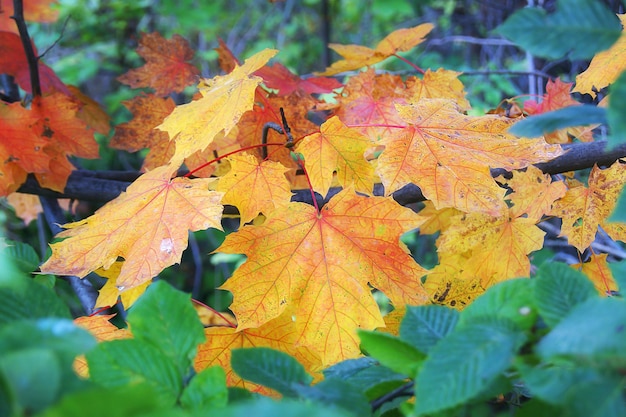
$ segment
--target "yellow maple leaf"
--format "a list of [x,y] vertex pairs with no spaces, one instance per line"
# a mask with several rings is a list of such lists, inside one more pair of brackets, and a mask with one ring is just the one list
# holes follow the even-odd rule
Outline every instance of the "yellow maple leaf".
[[407,90],[411,93],[410,101],[416,102],[424,98],[445,98],[454,100],[458,105],[461,110],[465,111],[471,108],[469,101],[465,97],[466,93],[463,84],[457,77],[462,73],[439,68],[436,71],[426,70],[421,79],[413,76],[406,79]]
[[[586,71],[576,76],[576,86],[572,91],[589,94],[595,98],[596,92],[609,85],[616,80],[619,75],[626,69],[626,31],[623,30],[622,34],[618,40],[608,50],[602,51],[595,55]],[[626,27],[626,14],[618,15],[623,27]]]
[[255,156],[243,153],[239,153],[228,157],[232,169],[220,179],[215,190],[225,192],[221,203],[236,206],[239,210],[241,218],[241,224],[247,223],[253,219],[260,213],[266,214],[273,209],[289,202],[292,195],[290,184],[284,174],[290,170],[278,162],[270,161],[259,162]]
[[251,74],[264,65],[278,51],[266,49],[247,59],[243,65],[236,65],[232,72],[226,75],[202,80],[198,86],[202,98],[183,105],[177,106],[174,110],[157,129],[168,132],[170,139],[176,141],[176,151],[171,161],[172,165],[180,165],[185,158],[198,151],[202,151],[211,144],[215,136],[222,131],[226,134],[236,125],[244,112],[251,109],[253,105],[255,90],[263,79]]
[[144,174],[129,186],[127,191],[101,208],[93,215],[80,221],[63,225],[67,229],[57,236],[66,239],[51,245],[52,255],[41,267],[41,272],[83,277],[99,268],[109,269],[119,258],[125,259],[116,283],[120,291],[138,286],[156,276],[161,270],[180,261],[182,252],[187,247],[188,231],[203,230],[210,227],[221,229],[222,193],[207,190],[212,179],[170,178],[175,168],[164,166]]
[[107,278],[105,285],[98,291],[99,295],[96,301],[94,308],[98,308],[114,306],[120,297],[122,304],[126,310],[144,293],[151,281],[149,280],[137,286],[122,292],[121,292],[117,283],[117,279],[124,264],[123,262],[116,262],[107,269],[100,268],[93,272],[102,277]]
[[424,284],[424,287],[433,303],[437,304],[446,305],[457,310],[461,310],[469,304],[477,297],[482,294],[485,290],[476,279],[472,279],[465,276],[463,267],[471,255],[470,253],[460,254],[456,253],[452,254],[445,253],[440,255],[439,264],[432,269],[429,273]]
[[505,198],[511,201],[513,205],[510,210],[513,217],[518,217],[527,214],[528,218],[540,220],[542,216],[550,211],[554,202],[565,195],[567,188],[563,181],[557,181],[553,182],[551,176],[543,172],[534,166],[529,166],[525,172],[519,171],[514,171],[512,179],[506,180],[501,178],[500,180],[516,191]]
[[305,165],[310,178],[313,189],[322,195],[326,196],[333,180],[333,173],[336,172],[338,181],[343,187],[354,185],[356,191],[366,194],[372,194],[374,170],[372,166],[364,157],[365,151],[372,146],[371,141],[356,130],[345,126],[337,117],[333,117],[321,125],[320,132],[314,133],[303,138],[296,146],[296,152],[302,153],[305,158]]
[[329,44],[329,47],[346,59],[334,63],[323,72],[317,75],[334,75],[345,71],[349,71],[372,65],[381,61],[401,51],[407,51],[411,49],[424,41],[425,36],[435,27],[431,23],[426,23],[415,27],[399,29],[391,33],[377,44],[375,49],[370,48],[358,45],[353,45]]
[[618,161],[609,168],[602,170],[595,165],[590,174],[588,181],[588,187],[581,185],[569,189],[564,197],[555,202],[550,214],[562,218],[561,236],[566,236],[570,245],[575,246],[581,253],[592,244],[599,226],[604,226],[607,218],[613,211],[618,197],[626,182],[626,166]]
[[292,308],[299,337],[298,343],[318,352],[322,362],[326,366],[359,354],[359,342],[355,332],[356,328],[373,329],[384,324],[378,307],[371,293],[369,285],[382,290],[397,307],[406,303],[421,304],[427,299],[419,278],[427,272],[413,260],[399,241],[401,233],[419,226],[424,219],[410,210],[398,205],[390,198],[357,196],[349,187],[338,194],[318,213],[313,206],[301,203],[291,203],[272,212],[261,226],[246,226],[227,237],[218,252],[247,254],[248,259],[221,288],[233,292],[234,301],[230,308],[236,315],[240,330],[258,327]]
[[618,287],[607,262],[607,254],[592,254],[590,258],[587,262],[571,265],[572,267],[582,271],[593,283],[595,287],[601,295],[607,296],[618,290]]
[[452,100],[436,99],[423,99],[418,102],[408,105],[397,105],[400,115],[409,126],[382,141],[386,148],[378,160],[377,172],[380,176],[386,193],[390,194],[407,184],[413,183],[419,186],[426,197],[433,202],[436,208],[453,207],[466,212],[478,211],[497,216],[506,208],[503,198],[505,191],[497,185],[491,176],[490,168],[520,169],[532,164],[549,160],[563,153],[559,145],[548,145],[542,140],[520,139],[506,133],[511,121],[492,115],[472,117],[460,113],[457,105]]

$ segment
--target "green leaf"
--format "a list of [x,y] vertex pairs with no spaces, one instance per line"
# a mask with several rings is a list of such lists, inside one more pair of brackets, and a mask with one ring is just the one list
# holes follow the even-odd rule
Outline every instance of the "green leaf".
[[574,307],[590,298],[597,297],[597,292],[592,283],[584,274],[563,263],[546,263],[539,268],[536,279],[535,288],[535,295],[537,307],[542,318],[549,327],[553,327],[559,323]]
[[18,404],[30,414],[41,411],[55,402],[60,394],[61,388],[62,373],[59,360],[53,351],[42,347],[14,351],[0,357],[0,372],[5,375],[15,394]]
[[29,319],[50,317],[71,318],[71,315],[67,306],[56,294],[53,290],[38,283],[27,277],[20,277],[18,281],[15,281],[16,285],[9,287],[0,287],[0,325],[22,319]]
[[507,130],[508,132],[516,136],[532,138],[533,137],[539,137],[545,134],[569,127],[578,126],[583,126],[595,124],[603,124],[607,123],[607,109],[590,105],[581,105],[579,106],[572,106],[557,110],[528,117],[517,122]]
[[471,322],[464,326],[456,329],[441,341],[431,350],[416,379],[416,393],[415,414],[420,415],[433,414],[467,402],[479,395],[488,387],[498,380],[502,373],[510,367],[515,354],[525,341],[526,337],[516,324],[509,320],[495,317],[488,320]]
[[626,223],[626,185],[622,190],[617,200],[615,208],[611,214],[608,219],[609,222],[615,222]]
[[609,142],[609,148],[613,148],[619,145],[626,144],[626,117],[623,116],[626,115],[626,72],[623,72],[614,83],[610,85],[609,107],[607,113],[607,119],[610,131]]
[[365,416],[370,415],[371,409],[368,399],[359,388],[343,380],[331,378],[332,379],[326,379],[313,386],[298,385],[294,387],[301,397],[311,400],[315,404],[334,405],[351,412],[358,416]]
[[182,376],[170,358],[157,348],[152,345],[136,339],[122,339],[99,344],[94,350],[86,354],[91,380],[105,387],[111,388],[133,383],[146,383],[154,387],[163,406],[170,406],[175,403],[182,389]]
[[275,390],[287,397],[292,397],[297,395],[293,388],[293,384],[298,384],[309,385],[313,379],[305,370],[303,366],[294,358],[283,352],[268,348],[258,347],[259,348],[232,349],[231,365],[234,371],[242,378]]
[[568,357],[583,365],[592,365],[609,369],[626,369],[626,309],[626,304],[623,300],[612,298],[598,298],[589,299],[575,307],[556,327],[537,344],[536,351],[542,358],[548,360],[556,356],[563,357]]
[[397,373],[385,366],[380,366],[377,360],[367,357],[361,357],[361,358],[346,360],[332,366],[323,371],[323,373],[326,379],[339,379],[348,381],[362,391],[366,391],[382,383],[388,383],[402,381],[406,381],[406,375],[403,373]]
[[226,379],[223,367],[215,366],[203,370],[192,378],[190,383],[184,390],[181,396],[180,401],[183,407],[195,410],[202,408],[209,409],[220,408],[225,407],[228,401],[228,390],[226,386]]
[[11,389],[9,382],[3,372],[0,372],[0,416],[12,416],[17,413],[16,408],[17,406],[15,396]]
[[409,376],[415,376],[418,368],[426,357],[425,354],[421,352],[406,342],[390,334],[372,331],[359,330],[357,332],[361,342],[361,348],[370,356],[376,359],[383,365],[396,372],[402,373]]
[[452,331],[455,327],[459,318],[459,312],[455,310],[442,306],[436,305],[430,305],[426,306],[407,306],[406,314],[401,323],[399,332],[401,338],[424,353],[428,353],[438,342]]
[[8,245],[2,249],[7,257],[20,272],[26,273],[30,273],[38,269],[40,261],[39,257],[33,248],[26,243],[3,239],[1,243]]
[[463,326],[476,320],[485,317],[499,317],[506,318],[517,324],[523,329],[529,329],[534,325],[537,315],[537,311],[534,300],[534,281],[529,279],[520,278],[505,281],[492,286],[467,307],[462,311],[457,327]]
[[158,392],[152,387],[146,384],[131,384],[109,389],[99,387],[74,393],[66,396],[57,404],[38,417],[83,417],[87,416],[92,417],[135,417],[142,413],[157,410],[161,407],[158,397]]
[[356,416],[356,414],[349,413],[341,408],[329,407],[319,403],[307,402],[303,402],[290,399],[284,399],[279,402],[266,398],[260,398],[253,401],[249,401],[231,406],[219,411],[219,417],[280,417],[284,416],[311,417],[339,417]]
[[626,387],[623,377],[615,376],[602,378],[604,379],[595,383],[585,384],[578,384],[572,387],[571,391],[567,397],[567,404],[568,416],[577,417],[622,417],[626,415],[626,402],[624,396],[624,390]]
[[542,8],[525,8],[516,12],[497,28],[496,32],[506,37],[532,54],[541,57],[555,59],[561,58],[568,54],[570,59],[590,59],[598,52],[609,48],[621,35],[622,28],[619,20],[603,3],[596,0],[558,0],[556,12],[549,14]]
[[190,300],[190,295],[177,290],[164,281],[157,281],[148,288],[143,296],[134,304],[127,317],[135,339],[148,341],[167,355],[176,366],[181,375],[185,375],[188,371],[196,354],[198,344],[203,343],[205,339],[204,329]]
[[359,358],[345,360],[329,367],[323,371],[325,378],[340,378],[347,379],[360,372],[373,366],[379,365],[377,361],[368,357],[363,357]]

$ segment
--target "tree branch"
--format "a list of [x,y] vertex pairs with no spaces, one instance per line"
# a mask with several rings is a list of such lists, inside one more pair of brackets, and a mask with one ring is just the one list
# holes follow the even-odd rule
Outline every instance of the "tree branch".
[[30,39],[24,17],[23,10],[23,0],[13,0],[14,12],[13,16],[10,17],[15,20],[23,47],[26,55],[29,68],[31,87],[32,94],[36,97],[42,94],[39,76],[38,64],[39,58],[35,55],[33,46]]

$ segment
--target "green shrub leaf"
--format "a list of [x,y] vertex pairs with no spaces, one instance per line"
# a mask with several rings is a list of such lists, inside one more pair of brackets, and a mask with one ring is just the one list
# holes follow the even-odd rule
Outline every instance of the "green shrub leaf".
[[535,288],[535,295],[537,307],[542,318],[548,326],[553,327],[559,323],[574,307],[588,299],[597,296],[597,292],[592,283],[584,274],[563,263],[546,263],[539,268],[536,279]]
[[512,320],[498,318],[482,321],[474,321],[456,329],[441,341],[431,350],[416,379],[416,396],[415,411],[417,415],[425,415],[451,408],[473,399],[496,381],[506,369],[510,367],[514,356],[526,339],[525,335]]
[[424,353],[421,352],[406,342],[390,334],[380,332],[359,330],[358,333],[361,343],[361,348],[370,356],[376,359],[383,365],[398,373],[402,373],[409,376],[414,376],[418,368],[426,357]]
[[190,295],[175,289],[165,281],[158,281],[150,286],[142,297],[134,304],[127,316],[135,339],[148,341],[157,347],[169,357],[176,366],[180,374],[185,375],[189,369],[196,354],[198,344],[205,341],[204,329],[190,300]]
[[367,416],[372,412],[367,398],[361,390],[357,387],[344,380],[332,378],[326,379],[313,386],[298,385],[295,389],[301,397],[307,398],[317,404],[334,405],[349,411],[358,416]]
[[26,243],[2,239],[2,242],[7,245],[2,249],[7,257],[20,272],[26,273],[30,273],[38,269],[40,262],[39,256],[31,246]]
[[465,309],[461,315],[457,326],[462,326],[484,317],[499,317],[506,318],[517,324],[523,329],[528,329],[534,325],[537,315],[537,311],[534,300],[534,281],[523,278],[504,281],[491,287],[468,306]]
[[268,348],[259,347],[257,348],[235,349],[232,352],[231,363],[233,370],[242,378],[275,390],[287,397],[293,397],[297,395],[293,388],[293,384],[298,384],[309,385],[313,379],[305,370],[303,366],[294,358],[283,352]]
[[508,132],[514,135],[522,137],[539,137],[551,132],[573,126],[583,126],[595,124],[605,124],[607,121],[607,110],[603,108],[592,105],[582,105],[580,106],[572,106],[557,110],[528,117],[517,122],[509,128]]
[[406,314],[401,323],[400,328],[400,338],[413,346],[422,352],[426,353],[454,329],[459,318],[458,311],[442,306],[436,305],[430,305],[426,306],[407,306]]
[[190,383],[184,390],[180,398],[181,404],[186,408],[193,409],[211,409],[225,407],[228,401],[228,391],[226,385],[226,378],[223,368],[215,366],[203,370],[192,378]]
[[175,403],[182,389],[182,376],[170,358],[157,348],[152,345],[136,339],[124,339],[102,343],[86,355],[91,379],[102,386],[111,388],[133,383],[146,383],[154,387],[163,406],[170,406]]
[[603,3],[596,0],[558,0],[556,12],[549,14],[542,8],[525,8],[516,12],[497,28],[496,32],[508,38],[532,54],[546,58],[559,59],[569,53],[571,59],[588,59],[598,52],[609,48],[621,35],[622,28],[619,20]]
[[626,114],[626,72],[623,72],[615,82],[610,86],[609,107],[607,113],[607,118],[610,131],[609,142],[610,147],[612,148],[622,144],[626,144],[626,117],[623,116]]

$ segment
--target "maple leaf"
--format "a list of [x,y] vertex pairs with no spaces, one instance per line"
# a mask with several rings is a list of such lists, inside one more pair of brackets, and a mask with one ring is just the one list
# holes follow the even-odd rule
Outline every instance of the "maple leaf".
[[52,255],[41,267],[41,272],[82,277],[99,268],[109,269],[120,256],[125,260],[116,283],[119,290],[131,289],[155,277],[161,270],[180,261],[182,252],[187,247],[188,231],[204,230],[209,227],[221,229],[220,221],[223,208],[220,204],[222,193],[208,190],[210,179],[170,178],[175,168],[164,166],[144,174],[131,184],[127,190],[86,219],[64,225],[66,229],[57,236],[66,240],[51,245]]
[[[58,2],[55,0],[29,0],[23,2],[24,14],[24,18],[26,21],[48,23],[55,22],[58,17],[58,10],[50,6]],[[0,5],[0,31],[5,31],[18,33],[17,27],[14,20],[10,17],[14,15],[13,1],[3,1]]]
[[[39,214],[44,212],[40,202],[39,196],[35,195],[15,192],[10,194],[6,198],[7,202],[14,208],[16,216],[23,220],[26,225],[27,225],[34,220],[36,220]],[[59,199],[58,201],[60,205],[64,210],[69,211],[71,208],[69,199]]]
[[389,198],[356,196],[353,189],[349,188],[338,193],[318,214],[313,206],[301,203],[292,203],[268,213],[266,221],[261,226],[244,226],[241,230],[229,235],[217,251],[227,253],[244,253],[248,259],[221,288],[233,292],[234,301],[230,308],[237,316],[239,330],[257,327],[280,315],[288,308],[292,307],[300,344],[320,352],[322,364],[328,365],[358,354],[358,338],[355,333],[356,328],[373,329],[383,324],[380,312],[371,294],[368,284],[383,291],[395,305],[424,303],[426,297],[419,278],[427,272],[416,264],[399,241],[400,234],[418,226],[424,219],[410,210],[398,205]]
[[48,143],[45,139],[36,134],[33,127],[38,121],[37,115],[22,107],[20,103],[2,103],[0,105],[0,162],[0,195],[5,196],[16,190],[25,181],[27,173],[38,172],[42,173],[49,170],[50,157],[44,152],[44,148]]
[[445,305],[458,310],[462,309],[471,303],[474,299],[483,294],[485,290],[476,279],[469,278],[463,275],[463,269],[462,267],[469,258],[470,254],[447,254],[440,254],[439,264],[432,269],[429,273],[424,286],[433,303]]
[[567,188],[565,184],[561,181],[557,181],[553,182],[550,175],[546,174],[534,166],[528,166],[525,172],[518,171],[514,171],[511,179],[507,180],[500,178],[498,179],[516,191],[505,198],[511,201],[513,205],[510,209],[512,217],[519,217],[525,214],[531,219],[540,220],[544,214],[549,213],[554,202],[565,195]]
[[137,286],[122,292],[117,284],[117,280],[125,262],[115,262],[107,269],[100,268],[94,271],[97,274],[107,280],[103,287],[98,291],[99,295],[96,301],[94,308],[99,308],[113,306],[121,299],[122,304],[126,310],[144,293],[151,281],[147,281]]
[[[13,76],[18,85],[27,92],[32,92],[30,77],[30,70],[26,56],[19,36],[15,33],[0,31],[0,67],[3,73]],[[52,69],[43,63],[38,61],[38,65],[40,84],[43,93],[48,93],[54,91],[59,91],[69,95],[71,93],[63,83],[56,75]],[[37,55],[37,51],[33,44],[34,55]],[[11,25],[15,26],[13,20]],[[4,15],[0,13],[0,17]]]
[[414,76],[408,77],[406,81],[406,88],[411,94],[410,101],[416,102],[424,98],[447,98],[455,101],[460,109],[464,111],[470,109],[470,104],[465,97],[466,93],[462,84],[458,77],[461,73],[440,68],[433,72],[428,68],[421,79]]
[[[570,92],[573,83],[564,83],[558,77],[555,81],[549,80],[546,85],[546,93],[539,104],[536,100],[528,100],[524,102],[524,112],[530,115],[539,114],[572,106],[582,105],[571,97]],[[589,127],[571,127],[546,134],[544,137],[547,143],[569,143],[572,141],[569,135],[585,142],[593,141],[592,131],[596,126]]]
[[133,118],[128,122],[120,124],[115,127],[115,133],[110,142],[110,148],[121,149],[131,152],[135,152],[148,147],[150,150],[144,161],[142,169],[149,170],[166,164],[174,154],[175,144],[169,140],[168,133],[155,129],[173,111],[176,106],[173,100],[168,97],[164,98],[152,94],[136,96],[132,99],[123,102],[124,106],[133,114]]
[[607,258],[608,254],[592,254],[587,262],[570,265],[574,268],[582,271],[593,283],[595,287],[601,295],[608,296],[613,294],[618,291],[618,286],[615,280],[607,262]]
[[239,210],[241,218],[241,225],[254,219],[259,213],[266,213],[277,207],[288,203],[292,196],[290,184],[284,174],[290,169],[279,163],[271,161],[264,161],[260,163],[257,158],[248,154],[240,153],[228,157],[232,169],[219,180],[216,190],[224,193],[222,203],[236,206]]
[[158,128],[169,133],[170,139],[176,141],[176,150],[172,161],[172,165],[180,165],[184,159],[197,151],[201,151],[208,147],[218,133],[222,131],[226,134],[235,126],[244,112],[252,108],[255,89],[263,79],[251,74],[267,62],[278,51],[266,49],[247,59],[242,66],[236,66],[232,72],[223,76],[217,76],[212,79],[206,79],[200,82],[199,87],[202,98],[177,107],[173,111]]
[[504,192],[491,177],[490,168],[520,169],[532,164],[549,160],[563,153],[558,145],[548,145],[542,140],[519,139],[506,133],[511,121],[495,116],[471,117],[460,113],[456,104],[450,100],[436,99],[423,99],[417,103],[396,106],[401,116],[409,126],[393,136],[384,138],[382,143],[387,147],[378,160],[377,172],[380,176],[387,196],[410,182],[418,185],[426,197],[433,202],[436,208],[454,207],[466,212],[479,211],[496,216],[506,208],[503,198]]
[[[619,39],[607,50],[597,53],[593,58],[588,68],[583,73],[576,75],[576,85],[573,91],[588,94],[595,98],[598,91],[614,82],[623,71],[626,70],[626,31],[623,30]],[[626,27],[626,14],[618,15],[623,27]]]
[[97,102],[84,94],[76,87],[71,85],[67,87],[73,97],[77,99],[81,104],[76,116],[94,131],[103,135],[108,135],[111,127],[110,124],[110,118],[107,114]]
[[357,192],[372,194],[374,170],[371,164],[365,160],[364,154],[366,150],[372,146],[371,141],[356,130],[347,127],[335,116],[323,123],[318,133],[314,133],[303,138],[296,146],[296,152],[302,153],[305,158],[305,165],[310,178],[313,189],[323,196],[327,195],[333,179],[333,172],[337,173],[338,183],[345,187],[353,184]]
[[415,27],[399,29],[389,34],[373,49],[358,45],[353,45],[329,44],[329,47],[335,51],[345,59],[334,63],[319,75],[334,75],[343,72],[358,69],[365,66],[369,66],[384,60],[398,52],[407,51],[411,49],[424,41],[425,36],[431,31],[434,26],[428,22]]
[[303,79],[290,71],[280,63],[273,63],[275,64],[265,66],[255,72],[254,74],[263,78],[265,86],[268,88],[278,90],[278,96],[284,96],[289,95],[295,92],[301,92],[307,94],[318,94],[329,93],[343,86],[339,81],[333,78],[321,77],[312,77]]
[[459,277],[467,281],[477,281],[483,289],[503,280],[530,275],[530,261],[527,255],[543,247],[544,232],[536,226],[536,219],[519,217],[515,218],[508,212],[495,218],[487,214],[475,212],[452,217],[450,225],[437,241],[438,253],[443,254],[463,254],[467,259],[457,267],[460,273]]
[[295,346],[298,337],[295,324],[288,313],[284,314],[257,328],[251,329],[246,329],[239,331],[233,327],[213,327],[205,328],[206,342],[198,346],[198,351],[194,364],[195,371],[199,371],[210,366],[219,365],[224,369],[228,386],[239,387],[264,394],[273,394],[265,387],[248,382],[242,379],[232,370],[231,363],[232,350],[236,348],[259,347],[268,347],[282,351],[296,357],[301,364],[310,372],[318,371],[321,366],[319,359],[310,351],[305,348]]
[[157,96],[165,96],[173,92],[182,92],[184,88],[192,84],[200,73],[196,67],[188,62],[193,58],[194,54],[187,41],[179,35],[175,35],[169,40],[164,39],[158,32],[148,34],[143,33],[136,52],[147,62],[143,67],[131,70],[117,79],[121,82],[135,88],[147,87],[153,88]]
[[550,214],[562,218],[561,236],[566,236],[570,245],[575,246],[581,253],[592,244],[599,226],[605,226],[606,220],[613,210],[618,197],[626,182],[626,167],[618,161],[606,169],[602,170],[595,165],[590,174],[587,187],[579,183],[574,183],[567,192],[564,197],[556,201],[553,206]]

